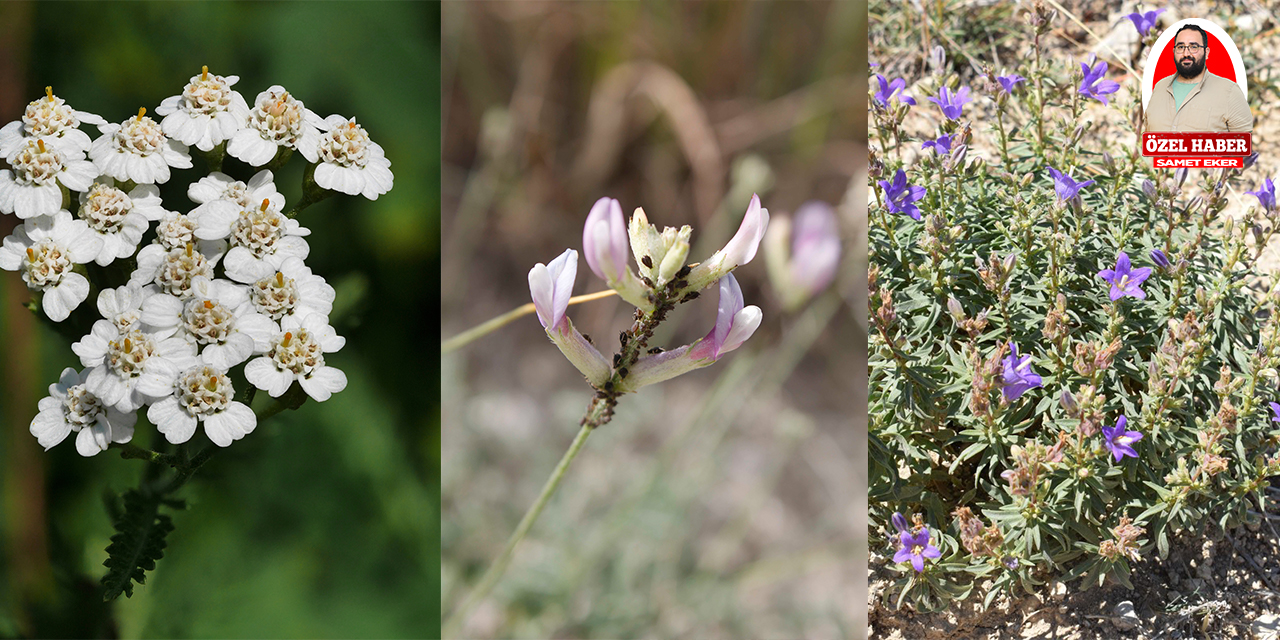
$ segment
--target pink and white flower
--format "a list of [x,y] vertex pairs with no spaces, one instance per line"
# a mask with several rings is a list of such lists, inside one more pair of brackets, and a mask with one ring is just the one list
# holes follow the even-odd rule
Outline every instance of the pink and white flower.
[[239,81],[238,76],[221,76],[210,74],[206,65],[200,74],[192,77],[181,94],[164,99],[156,110],[157,115],[165,116],[160,125],[168,137],[206,152],[230,138],[243,128],[249,117],[249,108],[243,97],[230,88]]
[[793,223],[785,217],[772,221],[764,241],[766,262],[771,280],[785,307],[793,310],[827,287],[834,278],[840,261],[841,247],[837,217],[831,206],[817,200],[803,203],[797,210]]
[[230,378],[223,369],[202,363],[179,375],[169,395],[148,407],[147,417],[170,443],[179,444],[189,441],[202,422],[206,434],[213,443],[220,447],[228,446],[254,430],[257,423],[256,415],[246,404],[234,400],[234,389]]
[[21,149],[29,138],[40,138],[48,145],[68,154],[76,152],[86,153],[91,145],[90,136],[77,128],[83,124],[105,125],[105,119],[91,113],[74,110],[62,99],[54,95],[50,87],[46,87],[46,96],[28,104],[20,121],[10,122],[0,129],[0,157],[9,160]]
[[316,158],[321,162],[315,167],[314,180],[318,186],[350,195],[362,195],[373,201],[393,187],[393,175],[390,169],[390,162],[381,146],[371,141],[366,131],[352,119],[348,120],[338,115],[332,115],[324,120],[330,129],[320,136],[314,148],[306,139],[299,142],[298,149],[307,159]]
[[99,174],[92,162],[84,160],[84,152],[68,147],[64,152],[52,145],[46,145],[44,138],[28,137],[8,160],[13,169],[0,171],[0,213],[12,213],[23,219],[44,215],[51,215],[62,207],[62,191],[58,183],[73,191],[85,191]]
[[689,277],[689,290],[697,291],[719,280],[736,268],[750,262],[754,257],[769,225],[769,214],[767,209],[763,208],[757,195],[753,195],[738,231],[725,247],[713,254],[710,258],[693,269]]
[[537,315],[548,336],[593,386],[599,387],[609,380],[611,367],[608,360],[588,341],[581,335],[568,318],[566,313],[577,271],[577,251],[569,249],[546,265],[538,262],[527,275],[531,293]]
[[281,331],[274,338],[265,355],[249,361],[245,368],[245,379],[274,398],[283,395],[296,380],[312,399],[321,403],[346,387],[347,379],[343,372],[325,364],[324,353],[336,352],[346,343],[328,323],[327,318],[319,314],[311,314],[299,321],[296,316],[286,316],[281,322]]
[[60,443],[72,432],[78,433],[76,440],[77,452],[86,457],[91,457],[108,448],[111,443],[126,443],[131,440],[137,416],[132,412],[123,412],[106,404],[88,390],[85,381],[85,372],[77,373],[73,368],[65,368],[56,384],[49,385],[49,395],[38,402],[39,412],[30,424],[30,432],[46,450]]
[[187,145],[166,136],[161,125],[145,115],[145,109],[140,109],[138,115],[128,119],[121,124],[103,124],[97,128],[104,134],[94,141],[89,151],[90,158],[101,173],[121,181],[131,181],[137,184],[162,184],[168,181],[171,175],[170,168],[192,168],[192,164]]
[[28,219],[0,244],[0,270],[21,271],[23,280],[31,290],[42,294],[41,305],[47,317],[56,322],[64,320],[87,298],[90,287],[86,277],[73,271],[73,265],[89,262],[99,253],[103,241],[94,235],[83,220],[73,220],[70,213],[60,209],[52,215]]
[[317,150],[321,131],[328,129],[329,125],[278,85],[274,85],[257,95],[245,127],[230,138],[227,149],[228,154],[253,166],[261,166],[271,161],[281,148],[299,148],[308,162],[315,163],[317,159]]

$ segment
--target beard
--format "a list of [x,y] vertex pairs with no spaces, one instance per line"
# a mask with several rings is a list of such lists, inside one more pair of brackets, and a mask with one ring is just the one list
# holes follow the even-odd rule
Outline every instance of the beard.
[[[1204,70],[1206,62],[1204,58],[1197,60],[1193,57],[1186,57],[1179,60],[1176,66],[1177,73],[1183,78],[1188,79],[1196,77]],[[1184,63],[1189,59],[1192,63],[1188,65]]]

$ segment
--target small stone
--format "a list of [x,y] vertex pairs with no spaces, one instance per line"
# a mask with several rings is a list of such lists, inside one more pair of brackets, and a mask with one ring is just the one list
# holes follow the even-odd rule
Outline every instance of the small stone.
[[1141,621],[1137,614],[1131,601],[1122,601],[1114,607],[1112,621],[1116,628],[1123,631],[1131,630],[1137,628]]
[[1060,599],[1066,596],[1067,592],[1067,588],[1065,583],[1058,581],[1054,581],[1049,586],[1049,594],[1052,599]]
[[1280,615],[1271,613],[1261,615],[1252,622],[1250,628],[1252,636],[1256,640],[1280,640]]

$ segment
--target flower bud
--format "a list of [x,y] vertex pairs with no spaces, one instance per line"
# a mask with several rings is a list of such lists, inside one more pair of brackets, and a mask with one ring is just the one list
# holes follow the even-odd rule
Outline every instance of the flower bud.
[[1157,192],[1155,184],[1149,179],[1144,179],[1142,186],[1142,190],[1149,199],[1155,200],[1157,197]]
[[1175,174],[1174,175],[1177,188],[1181,189],[1189,174],[1189,169],[1185,167],[1182,167],[1175,170]]
[[768,210],[762,207],[758,195],[753,195],[738,231],[725,247],[715,253],[708,260],[694,268],[689,277],[689,290],[697,291],[724,277],[737,267],[749,263],[754,257],[768,226],[769,218]]
[[591,270],[600,278],[611,284],[620,280],[626,271],[628,258],[628,235],[621,208],[617,200],[610,198],[600,198],[591,209],[584,227],[583,238],[584,255]]
[[1171,264],[1164,252],[1158,249],[1154,249],[1150,254],[1153,262],[1162,268],[1166,269],[1170,268]]

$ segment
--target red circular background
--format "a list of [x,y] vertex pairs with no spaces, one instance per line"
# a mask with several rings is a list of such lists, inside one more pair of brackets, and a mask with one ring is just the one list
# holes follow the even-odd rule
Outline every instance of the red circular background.
[[[1209,49],[1206,61],[1206,70],[1216,75],[1233,81],[1237,81],[1234,64],[1227,50],[1211,32],[1205,30],[1208,42]],[[1176,67],[1173,48],[1175,44],[1174,39],[1171,38],[1162,50],[1158,51],[1157,56],[1156,70],[1154,76],[1156,84],[1168,76],[1176,73]]]

